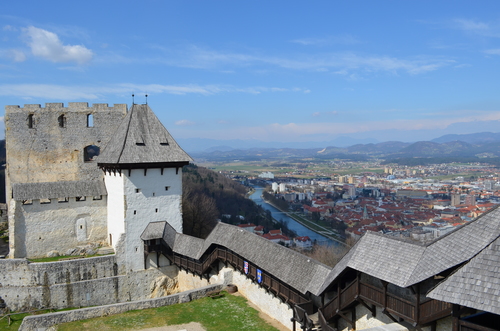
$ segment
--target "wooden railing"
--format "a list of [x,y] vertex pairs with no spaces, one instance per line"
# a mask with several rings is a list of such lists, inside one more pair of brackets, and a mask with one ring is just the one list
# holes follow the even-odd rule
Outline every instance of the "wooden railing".
[[499,329],[494,329],[486,327],[476,324],[467,321],[461,320],[459,322],[460,329],[458,330],[463,331],[495,331]]
[[[228,249],[220,247],[216,247],[200,261],[181,255],[172,252],[170,248],[161,240],[161,244],[156,244],[145,245],[145,253],[156,252],[161,253],[167,257],[171,262],[181,268],[193,273],[203,276],[217,260],[230,264],[241,273],[245,274],[244,265],[245,259]],[[296,290],[269,273],[259,268],[249,260],[248,263],[248,272],[246,276],[256,282],[267,290],[273,293],[287,303],[294,305],[303,305],[307,312],[312,314],[313,306],[310,300]],[[260,269],[260,282],[258,281],[257,272]]]
[[417,305],[417,302],[412,302],[393,293],[389,293],[383,289],[360,281],[357,278],[340,291],[340,299],[337,293],[325,306],[320,309],[327,321],[333,318],[337,315],[337,311],[343,310],[357,301],[362,300],[367,303],[370,303],[385,309],[391,314],[402,318],[409,322],[422,325],[446,316],[450,315],[451,311],[452,305],[448,303],[435,300],[429,300]]

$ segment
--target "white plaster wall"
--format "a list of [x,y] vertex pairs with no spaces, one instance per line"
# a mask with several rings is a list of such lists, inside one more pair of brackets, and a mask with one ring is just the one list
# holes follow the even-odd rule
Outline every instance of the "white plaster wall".
[[[142,240],[140,238],[141,234],[150,222],[161,221],[166,221],[179,232],[182,232],[182,219],[181,206],[182,184],[182,170],[180,167],[177,174],[175,168],[165,168],[162,175],[160,169],[147,169],[146,174],[144,169],[133,169],[128,175],[128,170],[122,171],[122,175],[124,179],[125,210],[126,252],[127,270],[135,270],[144,269],[144,249]],[[168,186],[168,190],[164,189]]]
[[[108,243],[115,249],[121,234],[125,233],[124,216],[125,218],[124,184],[122,175],[119,173],[105,173],[105,183],[108,194],[107,215],[107,229],[108,233],[107,237]],[[112,239],[110,244],[110,238]]]
[[221,262],[219,273],[210,275],[209,280],[187,272],[181,269],[178,274],[178,283],[179,291],[187,291],[196,288],[198,288],[212,284],[225,284],[223,285],[233,284],[237,286],[239,292],[248,300],[258,307],[262,311],[282,324],[291,330],[293,326],[291,320],[293,316],[293,311],[289,306],[257,284],[253,282],[245,275],[237,271],[230,267],[225,267]]
[[101,200],[93,200],[93,197],[86,197],[86,201],[78,201],[74,198],[69,198],[69,202],[58,202],[58,199],[51,199],[51,203],[42,204],[39,200],[33,200],[32,204],[23,205],[20,201],[10,205],[16,209],[11,214],[9,226],[15,225],[10,229],[14,229],[12,236],[14,240],[10,245],[15,245],[15,249],[10,254],[12,258],[25,257],[45,257],[48,252],[55,250],[63,255],[69,249],[89,243],[105,243],[107,231],[106,220],[106,198],[104,195]]
[[266,290],[250,280],[247,276],[235,270],[233,273],[233,284],[237,285],[238,291],[252,303],[259,307],[259,309],[278,321],[291,330],[293,325],[291,319],[293,316],[293,311],[288,305],[284,303],[278,298],[271,293],[266,292]]

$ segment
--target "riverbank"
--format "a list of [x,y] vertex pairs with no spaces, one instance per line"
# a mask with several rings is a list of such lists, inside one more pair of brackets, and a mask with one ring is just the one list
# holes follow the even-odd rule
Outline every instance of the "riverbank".
[[286,211],[280,208],[271,202],[261,197],[263,201],[264,201],[270,205],[284,213],[286,215],[302,225],[312,231],[331,240],[343,245],[349,247],[344,241],[344,239],[338,234],[332,230],[328,229],[302,217],[302,216],[292,212]]

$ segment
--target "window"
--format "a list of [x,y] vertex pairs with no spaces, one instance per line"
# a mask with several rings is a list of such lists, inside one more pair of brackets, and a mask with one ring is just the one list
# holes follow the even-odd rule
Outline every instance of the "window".
[[58,117],[58,121],[59,127],[64,128],[66,127],[66,118],[64,114],[63,114]]
[[169,186],[165,186],[165,191],[168,191],[169,190]]
[[156,207],[155,212],[158,213],[158,208],[157,209]]
[[87,117],[87,127],[92,127],[94,126],[93,121],[93,114],[88,114]]
[[95,196],[94,195],[93,200],[102,200],[102,195],[98,195],[100,196]]
[[135,211],[134,209],[133,214],[136,215],[137,213],[136,209]]
[[27,122],[28,120],[28,127],[30,128],[34,128],[34,114],[29,114],[28,117]]
[[89,145],[84,148],[84,160],[85,162],[89,162],[95,160],[95,156],[96,158],[100,153],[100,148],[97,146],[93,145]]
[[64,197],[62,198],[58,198],[58,202],[61,203],[68,202],[69,200],[69,198],[68,197]]
[[50,204],[51,202],[51,200],[49,199],[40,199],[40,204]]
[[22,200],[22,204],[25,205],[30,205],[32,204],[32,200],[30,199],[26,200]]
[[138,188],[136,188],[135,191],[136,193],[140,193],[142,191]]
[[86,201],[86,197],[84,196],[78,196],[80,197],[76,197],[76,201]]

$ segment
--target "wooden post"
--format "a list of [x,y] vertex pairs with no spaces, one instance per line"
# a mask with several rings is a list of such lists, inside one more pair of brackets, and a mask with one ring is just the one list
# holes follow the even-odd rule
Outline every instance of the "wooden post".
[[459,326],[460,310],[460,306],[456,304],[453,304],[452,309],[452,331],[459,331]]
[[415,322],[418,326],[420,323],[420,284],[417,284],[416,287],[416,303],[415,318]]

